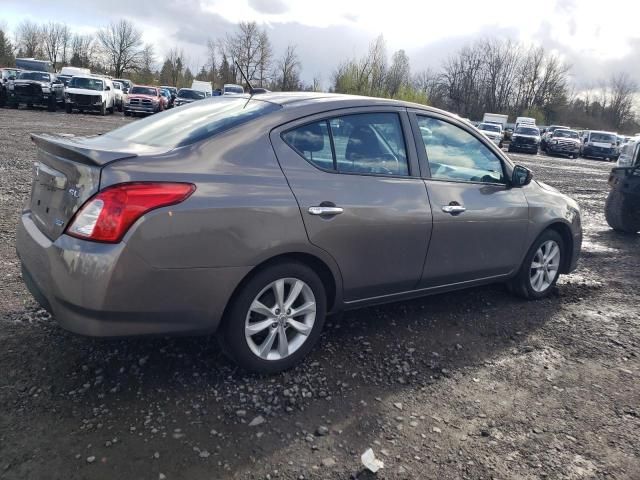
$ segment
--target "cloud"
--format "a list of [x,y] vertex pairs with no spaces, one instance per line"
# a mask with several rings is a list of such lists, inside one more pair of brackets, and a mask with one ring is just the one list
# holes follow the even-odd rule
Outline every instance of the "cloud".
[[57,0],[53,2],[38,0],[1,0],[2,18],[12,29],[25,18],[40,22],[57,21],[68,23],[74,30],[89,33],[112,21],[126,18],[134,22],[143,33],[145,42],[152,43],[159,58],[175,47],[185,50],[191,69],[197,69],[205,62],[207,39],[222,38],[234,30],[238,21],[256,21],[269,32],[277,59],[289,44],[296,45],[302,64],[302,79],[307,82],[319,75],[327,87],[339,62],[364,54],[370,42],[380,33],[384,34],[389,53],[404,48],[410,56],[413,71],[439,67],[444,59],[465,44],[483,37],[509,38],[521,42],[543,46],[557,53],[573,66],[572,72],[577,84],[586,84],[617,71],[626,71],[637,78],[640,71],[640,32],[628,0],[607,0],[606,6],[575,0],[537,0],[535,8],[527,9],[526,22],[522,17],[522,9],[513,7],[495,9],[475,0],[450,0],[446,2],[416,2],[412,0],[395,0],[392,7],[367,0],[324,0],[319,6],[304,0],[138,0],[127,3],[125,8],[113,8],[113,4],[102,0]]
[[249,0],[248,2],[250,7],[254,9],[257,12],[268,14],[281,14],[286,13],[288,9],[286,5],[280,0]]

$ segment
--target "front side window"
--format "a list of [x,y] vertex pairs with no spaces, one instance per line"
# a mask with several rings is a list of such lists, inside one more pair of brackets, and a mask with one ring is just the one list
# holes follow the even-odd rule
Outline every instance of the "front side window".
[[450,123],[434,118],[418,116],[418,125],[428,159],[431,177],[435,179],[457,181],[492,183],[505,183],[504,171],[501,160],[486,146],[478,139],[466,131]]
[[369,113],[341,116],[305,125],[283,133],[283,140],[309,161],[319,167],[345,173],[408,176],[409,172],[405,143],[399,116],[395,113]]

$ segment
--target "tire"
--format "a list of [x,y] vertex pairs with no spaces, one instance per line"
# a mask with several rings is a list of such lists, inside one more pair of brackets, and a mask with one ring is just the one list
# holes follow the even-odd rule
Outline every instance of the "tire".
[[100,114],[101,116],[105,116],[106,114],[106,104],[104,103],[102,103],[100,109]]
[[47,109],[50,112],[55,112],[57,108],[57,103],[55,97],[54,98],[50,98],[48,102]]
[[124,116],[131,116],[131,112],[127,110],[124,111]]
[[[551,229],[547,229],[535,240],[526,255],[518,273],[509,283],[510,290],[516,295],[526,299],[533,300],[541,299],[547,297],[555,285],[559,277],[561,268],[566,250],[563,240],[559,233]],[[543,278],[540,285],[534,285],[536,279],[533,266],[534,262],[542,264],[540,261],[540,253],[545,253],[545,246],[552,245],[553,242],[560,251],[552,259],[549,265],[556,268],[548,268],[548,270],[553,270],[551,282],[545,275],[541,268],[536,269]],[[547,249],[547,253],[551,252]]]
[[[241,367],[250,371],[265,373],[277,373],[288,369],[298,364],[311,350],[318,340],[325,322],[326,310],[326,295],[324,286],[317,274],[304,264],[292,262],[271,265],[259,271],[243,284],[227,308],[218,337],[222,349],[229,358]],[[256,300],[267,306],[271,315],[276,315],[277,304],[273,285],[283,281],[283,298],[287,301],[293,286],[302,281],[303,286],[292,305],[294,310],[311,302],[311,298],[315,303],[315,312],[297,316],[290,319],[282,312],[279,317],[269,318],[264,314],[249,310]],[[285,336],[290,353],[284,355],[280,349],[281,343],[281,334]],[[266,354],[270,359],[260,357],[259,349],[268,346]],[[252,334],[246,333],[247,325],[259,328]],[[298,326],[294,327],[289,321],[295,321]]]
[[65,107],[65,112],[69,114],[71,114],[73,112],[73,108],[71,104],[66,104]]
[[605,217],[608,224],[615,231],[626,233],[636,233],[640,232],[640,205],[638,205],[637,197],[625,195],[620,191],[620,185],[618,184],[611,189],[606,200],[605,207]]
[[124,104],[120,103],[118,105],[118,112],[123,112],[123,105]]

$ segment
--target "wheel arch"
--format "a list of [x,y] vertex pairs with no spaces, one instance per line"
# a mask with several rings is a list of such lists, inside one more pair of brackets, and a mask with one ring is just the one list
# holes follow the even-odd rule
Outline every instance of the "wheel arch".
[[307,252],[297,251],[274,255],[262,261],[253,267],[235,287],[223,311],[222,320],[226,318],[229,309],[237,295],[251,278],[261,271],[273,265],[289,262],[296,262],[305,265],[313,270],[319,277],[324,286],[327,297],[327,313],[333,313],[341,308],[342,302],[342,286],[340,274],[319,256]]
[[562,238],[565,250],[561,260],[560,273],[569,273],[570,269],[571,261],[573,257],[575,245],[574,247],[573,235],[570,227],[565,222],[557,221],[550,224],[540,232],[540,236],[544,231],[551,230],[557,232]]

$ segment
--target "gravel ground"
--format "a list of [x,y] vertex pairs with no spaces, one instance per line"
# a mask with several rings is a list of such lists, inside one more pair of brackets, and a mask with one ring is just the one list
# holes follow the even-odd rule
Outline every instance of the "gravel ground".
[[[22,110],[0,110],[0,445],[0,479],[214,479],[223,478],[342,479],[351,478],[525,479],[640,478],[640,327],[640,236],[621,236],[609,230],[602,215],[610,164],[596,161],[513,155],[540,178],[577,198],[583,210],[585,240],[579,270],[559,281],[557,291],[547,300],[527,303],[511,297],[500,284],[353,312],[329,321],[318,347],[304,364],[285,374],[267,377],[242,373],[221,356],[210,337],[105,340],[84,338],[62,331],[48,313],[38,309],[22,283],[14,245],[14,231],[19,211],[29,192],[34,151],[28,132],[102,133],[129,120],[118,114],[106,117]],[[386,466],[376,474],[360,473],[360,455],[370,447]]]

